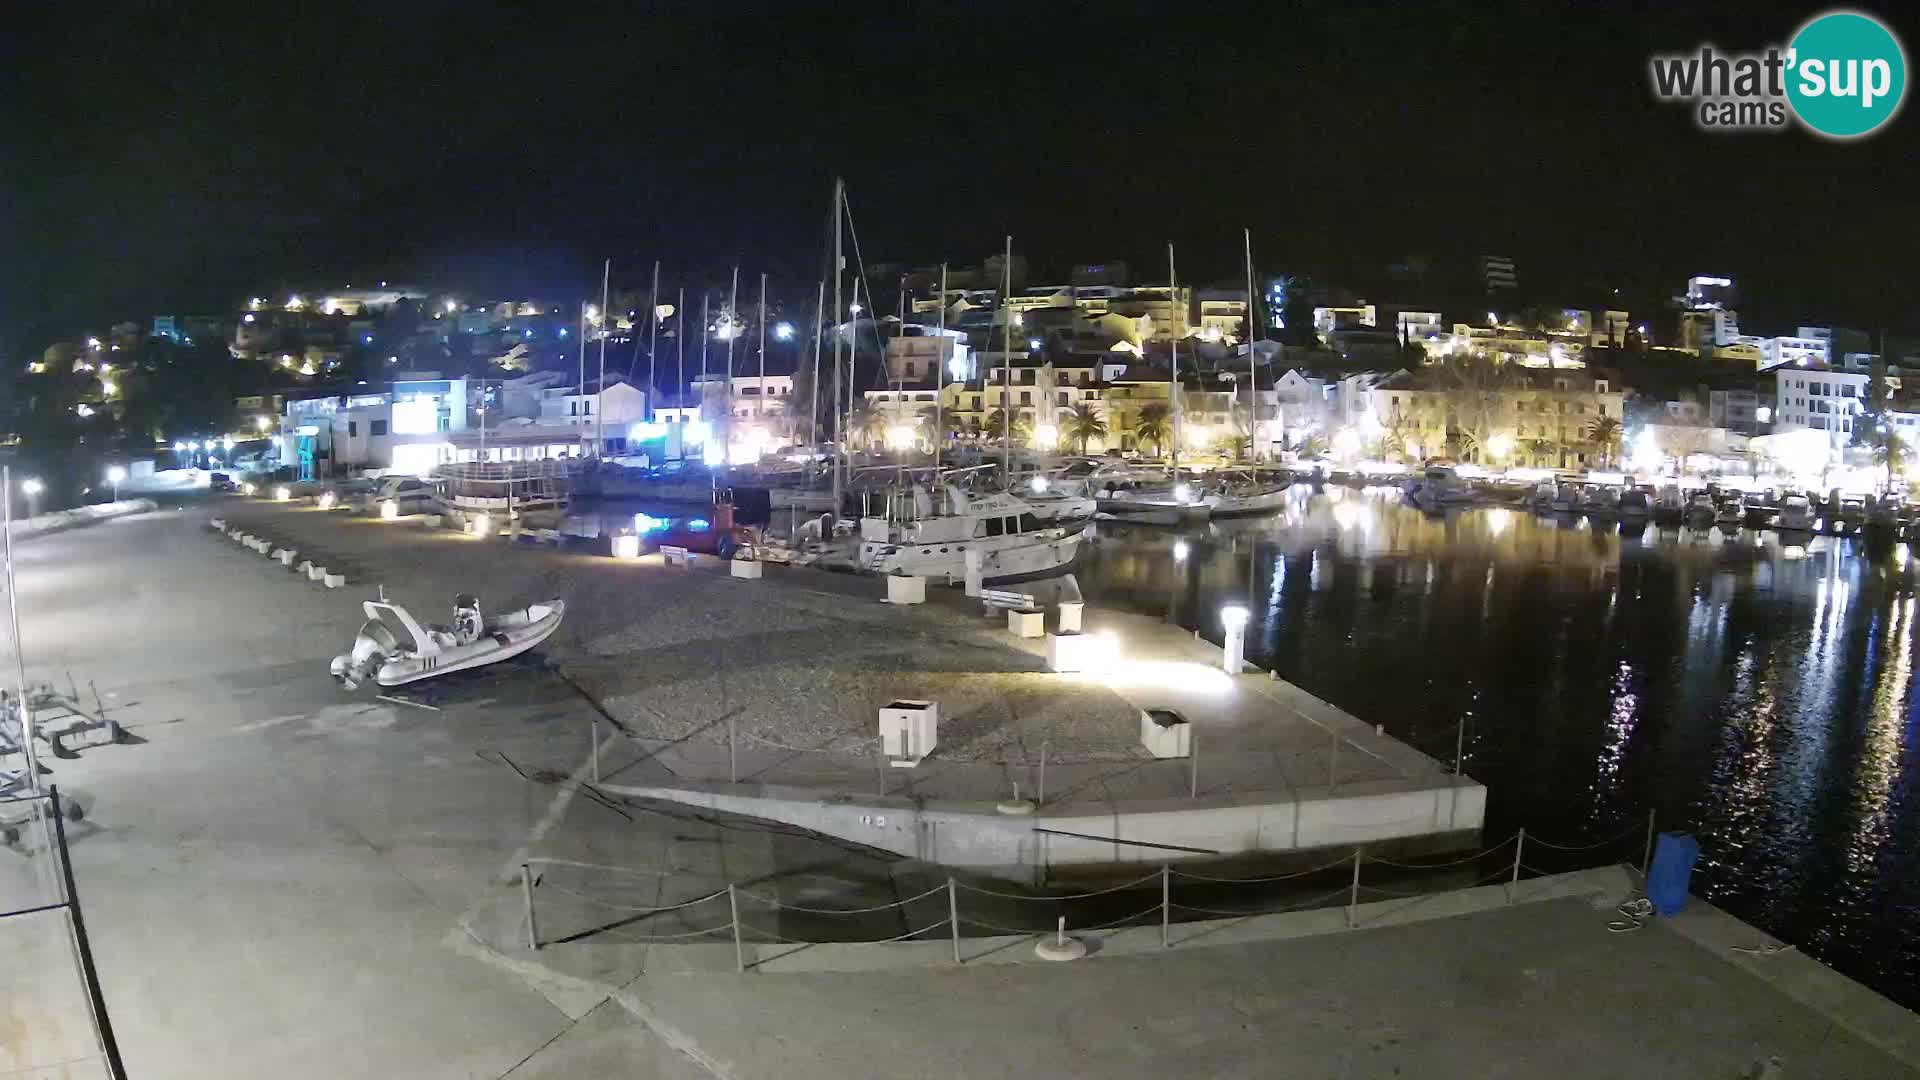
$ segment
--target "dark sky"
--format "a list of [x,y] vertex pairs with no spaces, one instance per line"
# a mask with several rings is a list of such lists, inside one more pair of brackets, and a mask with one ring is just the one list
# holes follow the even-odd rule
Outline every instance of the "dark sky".
[[1652,102],[1645,72],[1649,52],[1781,42],[1817,7],[1614,5],[1273,5],[873,5],[749,11],[750,5],[621,6],[388,3],[377,5],[58,4],[10,10],[4,43],[5,241],[0,346],[13,353],[120,318],[225,309],[248,291],[389,277],[546,291],[582,289],[609,255],[620,281],[638,285],[657,256],[670,283],[721,278],[731,262],[805,289],[818,274],[830,177],[844,174],[866,259],[975,262],[1009,231],[1038,268],[1119,257],[1159,272],[1167,240],[1179,244],[1183,279],[1235,278],[1242,226],[1251,226],[1262,271],[1376,266],[1403,254],[1512,253],[1527,285],[1565,284],[1569,303],[1595,303],[1581,282],[1622,280],[1635,290],[1676,289],[1687,273],[1715,271],[1740,279],[1748,327],[1765,331],[1799,318],[1918,329],[1911,269],[1920,250],[1920,114],[1911,108],[1869,141],[1834,145],[1803,134],[1705,136],[1683,108]]

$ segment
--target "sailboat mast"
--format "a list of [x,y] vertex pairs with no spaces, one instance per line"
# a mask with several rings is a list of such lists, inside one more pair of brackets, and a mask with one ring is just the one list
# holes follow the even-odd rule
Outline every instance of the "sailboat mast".
[[[809,446],[818,445],[818,409],[820,362],[821,358],[825,291],[826,282],[824,278],[818,282],[817,292],[815,330],[813,335],[815,343],[811,384],[811,397],[809,419]],[[790,431],[790,438],[796,437],[797,424]],[[808,471],[809,479],[814,474],[810,464]]]
[[[583,300],[580,305],[578,335],[578,380],[576,392],[585,401],[585,353],[590,324],[587,317],[588,303]],[[584,441],[585,435],[583,426],[580,441]]]
[[[683,285],[677,290],[677,301],[675,309],[676,329],[675,333],[677,372],[676,387],[683,407],[687,388],[685,376],[684,335],[686,311]],[[684,411],[680,416],[680,423],[685,423]]]
[[723,463],[730,466],[732,457],[734,402],[733,378],[735,373],[733,365],[735,349],[734,344],[738,329],[738,268],[737,263],[732,269],[728,307],[725,314],[727,329],[726,412],[726,435],[723,441],[725,459]]
[[757,423],[764,429],[766,422],[766,327],[767,305],[767,274],[763,271],[760,276],[759,319],[759,384],[755,411]]
[[648,350],[650,363],[648,389],[648,417],[651,419],[655,412],[655,404],[658,398],[656,347],[659,318],[659,284],[660,262],[657,258],[653,267],[652,283],[649,295],[650,312],[649,317],[649,335]]
[[595,398],[595,440],[594,455],[597,459],[603,454],[605,445],[604,437],[605,371],[607,336],[604,329],[612,319],[608,310],[610,299],[610,258],[603,263],[603,301],[601,307],[602,332],[600,336],[599,361],[599,372]]
[[1243,334],[1248,348],[1250,407],[1248,456],[1250,462],[1257,462],[1259,458],[1258,423],[1259,419],[1259,406],[1255,351],[1253,345],[1255,300],[1250,228],[1244,228],[1243,233],[1247,290]]
[[1002,479],[1008,490],[1012,488],[1011,457],[1011,426],[1012,410],[1011,387],[1011,335],[1013,316],[1010,306],[1011,262],[1011,234],[1006,237],[1003,258],[1003,278],[1001,294],[1001,313],[1004,325],[1003,340],[1003,379],[1001,409],[1003,417],[1003,450]]
[[[835,410],[839,413],[841,396],[841,336],[839,328],[842,311],[842,287],[843,255],[842,220],[844,193],[844,181],[837,177],[834,182],[832,212],[833,254],[832,262],[835,327],[833,358],[832,399]],[[847,435],[844,422],[835,418],[836,447],[834,457],[833,497],[832,516],[837,521],[842,510],[845,479],[845,458]]]
[[941,281],[937,300],[939,337],[935,353],[936,385],[934,429],[934,467],[936,479],[940,468],[944,439],[944,430],[942,416],[944,389],[947,373],[945,351],[950,348],[945,331],[945,300],[947,285],[947,264],[943,262],[941,269]]
[[1172,447],[1170,458],[1174,480],[1178,480],[1179,451],[1182,429],[1182,406],[1180,388],[1177,347],[1178,343],[1178,325],[1174,318],[1175,305],[1177,294],[1177,279],[1175,273],[1174,244],[1168,243],[1169,276],[1169,300],[1168,315],[1171,355],[1170,386],[1170,401],[1173,422]]

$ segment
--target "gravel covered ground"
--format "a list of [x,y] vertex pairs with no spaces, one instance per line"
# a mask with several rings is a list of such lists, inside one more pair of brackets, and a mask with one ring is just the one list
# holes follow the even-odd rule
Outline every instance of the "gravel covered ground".
[[[995,622],[938,603],[906,609],[879,602],[880,584],[871,579],[769,565],[761,582],[734,581],[719,568],[669,569],[650,559],[637,564],[543,546],[479,540],[409,522],[391,523],[298,507],[232,499],[210,511],[347,571],[351,589],[371,593],[376,584],[423,619],[444,620],[454,593],[475,590],[489,610],[503,610],[556,595],[568,602],[568,615],[545,654],[635,736],[724,745],[730,718],[744,746],[841,754],[865,763],[870,757],[877,708],[896,698],[933,699],[942,704],[941,757],[953,761],[1031,761],[1044,739],[1055,762],[1114,762],[1138,759],[1137,711],[1112,691],[1043,674],[1034,656],[1012,647]],[[342,649],[352,632],[342,627]]]

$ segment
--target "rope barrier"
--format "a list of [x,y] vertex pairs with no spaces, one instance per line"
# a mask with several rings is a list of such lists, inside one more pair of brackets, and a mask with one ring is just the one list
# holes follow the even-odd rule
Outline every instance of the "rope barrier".
[[1121,918],[1098,924],[1071,928],[1078,931],[1093,931],[1111,928],[1141,917],[1158,913],[1161,909],[1161,905],[1156,903],[1150,907],[1139,912]]
[[1210,883],[1231,884],[1262,883],[1292,879],[1323,872],[1329,869],[1351,865],[1352,857],[1349,855],[1317,867],[1292,873],[1267,877],[1243,878],[1222,878],[1196,874],[1169,866],[1169,871],[1173,876]]
[[695,873],[695,871],[667,871],[619,867],[573,860],[535,856],[528,856],[524,861],[531,865],[559,866],[573,868],[597,870],[636,876],[656,877]]
[[1528,835],[1528,844],[1537,843],[1544,847],[1562,851],[1587,851],[1617,843],[1630,836],[1641,833],[1645,827],[1644,823],[1636,823],[1617,835],[1591,844],[1572,846],[1556,844],[1537,837],[1530,833]]
[[615,937],[627,943],[648,944],[688,940],[696,937],[731,931],[730,923],[682,934],[668,935],[652,935],[638,938],[625,936],[625,932],[611,928],[584,932],[580,936],[593,936],[606,935]]
[[1081,899],[1104,895],[1133,888],[1150,881],[1158,880],[1162,874],[1158,870],[1133,881],[1101,890],[1075,894],[1048,896],[1030,896],[980,888],[956,882],[958,888],[966,891],[1009,899],[1033,901],[1059,901]]
[[[1366,857],[1362,860],[1366,864],[1376,864],[1402,869],[1419,870],[1447,868],[1472,862],[1498,851],[1511,844],[1517,839],[1517,835],[1480,851],[1451,861],[1436,863],[1403,863],[1382,858]],[[1529,833],[1529,842],[1534,839]]]
[[675,905],[655,907],[645,907],[621,904],[605,901],[558,885],[546,884],[543,888],[571,896],[593,905],[636,914],[651,914],[682,909],[727,895],[726,890],[722,890]]
[[871,913],[899,907],[945,891],[948,887],[943,884],[929,889],[920,894],[890,903],[865,908],[845,909],[815,908],[789,904],[745,890],[736,890],[738,896],[753,899],[776,909],[826,915],[853,915]]
[[1349,891],[1346,887],[1291,905],[1272,909],[1231,911],[1233,910],[1214,909],[1174,903],[1168,903],[1170,908],[1226,918],[1245,918],[1266,915],[1288,913],[1318,908],[1328,900],[1348,895]]
[[[1409,898],[1407,903],[1388,912],[1383,913],[1381,918],[1402,913],[1438,897],[1444,896],[1485,885],[1510,874],[1512,868],[1508,867],[1496,871],[1464,886],[1419,895],[1414,898]],[[1372,922],[1379,922],[1378,918]]]
[[1012,928],[991,923],[971,917],[962,917],[960,921],[963,925],[972,925],[1006,934],[1027,936],[1051,932],[1052,928],[1034,929]]

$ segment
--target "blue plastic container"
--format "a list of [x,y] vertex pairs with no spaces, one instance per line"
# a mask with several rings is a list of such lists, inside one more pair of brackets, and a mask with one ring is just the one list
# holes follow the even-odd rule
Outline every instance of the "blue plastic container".
[[1689,833],[1663,832],[1658,835],[1647,880],[1647,894],[1655,913],[1663,917],[1672,917],[1684,909],[1688,900],[1691,873],[1699,854],[1698,842]]

